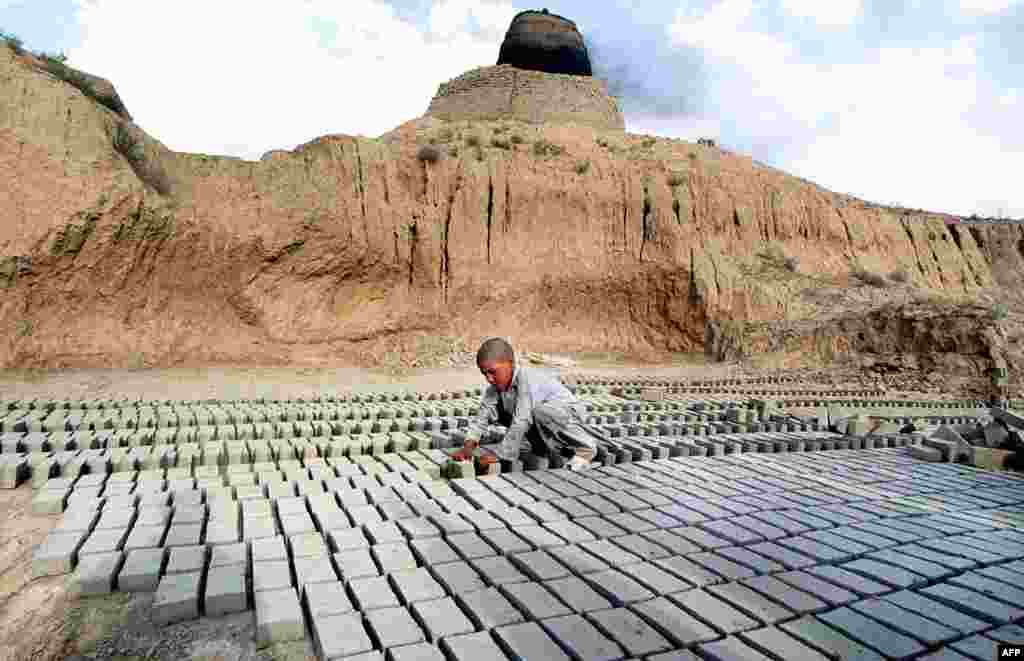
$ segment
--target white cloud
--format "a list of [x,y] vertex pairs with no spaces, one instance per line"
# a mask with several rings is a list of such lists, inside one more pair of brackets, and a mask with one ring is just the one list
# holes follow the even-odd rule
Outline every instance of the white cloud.
[[821,26],[834,27],[841,27],[849,25],[859,16],[862,6],[861,0],[782,0],[781,4],[783,9],[790,14],[797,17],[811,18]]
[[[968,122],[969,113],[984,93],[979,85],[976,40],[968,37],[939,48],[891,48],[864,55],[861,62],[829,66],[800,62],[782,38],[757,32],[751,21],[753,5],[749,0],[725,0],[702,15],[680,14],[667,33],[678,43],[702,49],[717,77],[710,93],[717,113],[731,117],[747,135],[775,137],[782,144],[792,134],[791,160],[778,166],[836,191],[854,194],[868,200],[957,213],[1003,213],[1024,217],[1024,200],[1010,201],[1018,189],[1016,180],[1024,154],[990,136],[978,135]],[[839,127],[823,132],[817,129],[826,118],[834,117]],[[1018,102],[1016,92],[1006,91],[1002,101],[1008,105]]]
[[[463,0],[441,0],[432,7],[426,31],[398,18],[390,5],[372,0],[307,0],[285,3],[265,3],[242,0],[179,0],[174,3],[142,3],[135,0],[76,0],[83,38],[81,46],[68,52],[71,64],[111,80],[137,122],[172,149],[243,156],[254,159],[269,149],[288,148],[328,133],[377,135],[423,113],[440,83],[476,66],[494,64],[504,31],[517,9],[508,3],[474,3]],[[338,32],[321,47],[325,24],[336,26]],[[470,32],[470,19],[483,29]]]
[[963,11],[973,13],[987,14],[1000,13],[1013,6],[1019,4],[1021,0],[960,0],[960,6]]

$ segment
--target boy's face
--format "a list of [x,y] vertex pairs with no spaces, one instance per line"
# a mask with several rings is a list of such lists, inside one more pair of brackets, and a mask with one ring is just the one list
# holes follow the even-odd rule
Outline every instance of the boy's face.
[[485,361],[478,363],[480,371],[489,384],[494,385],[499,391],[504,392],[509,388],[513,377],[514,366],[511,361]]

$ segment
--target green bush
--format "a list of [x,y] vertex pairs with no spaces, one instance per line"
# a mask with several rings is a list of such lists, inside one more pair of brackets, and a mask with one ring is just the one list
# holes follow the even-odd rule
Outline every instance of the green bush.
[[556,156],[562,154],[564,150],[561,146],[551,143],[542,138],[534,142],[533,149],[534,155],[539,156],[547,156],[545,155]]
[[429,145],[424,145],[419,148],[416,155],[417,159],[422,162],[434,163],[441,159],[441,150],[434,145],[428,144]]
[[140,163],[144,158],[144,149],[140,143],[124,125],[118,124],[115,128],[112,138],[114,148],[126,158],[130,162],[134,164]]
[[577,162],[575,166],[575,172],[580,175],[582,175],[588,172],[590,168],[590,160],[583,160]]
[[994,320],[999,321],[1004,319],[1009,315],[1009,310],[1005,303],[995,303],[992,308],[992,316]]

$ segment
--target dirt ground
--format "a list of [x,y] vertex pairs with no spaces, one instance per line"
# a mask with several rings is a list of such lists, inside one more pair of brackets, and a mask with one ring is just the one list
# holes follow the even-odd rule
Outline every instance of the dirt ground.
[[[315,658],[308,642],[256,650],[252,612],[221,618],[208,618],[167,627],[156,627],[149,616],[152,594],[122,595],[76,599],[65,590],[66,576],[31,580],[31,558],[35,548],[57,522],[58,516],[32,516],[29,506],[33,493],[27,483],[14,490],[0,490],[0,661],[48,661],[57,659],[172,660],[191,658],[212,661],[288,660]],[[474,368],[418,370],[401,373],[353,368],[214,367],[132,370],[8,370],[0,372],[0,399],[32,398],[89,399],[129,397],[147,399],[223,399],[314,397],[320,395],[356,391],[409,389],[426,391],[480,386],[485,382]],[[702,356],[668,356],[659,361],[604,354],[567,357],[549,357],[544,366],[553,371],[618,377],[708,378],[747,375],[757,372],[737,365],[707,364]],[[849,374],[837,380],[851,383],[861,381],[857,375]]]

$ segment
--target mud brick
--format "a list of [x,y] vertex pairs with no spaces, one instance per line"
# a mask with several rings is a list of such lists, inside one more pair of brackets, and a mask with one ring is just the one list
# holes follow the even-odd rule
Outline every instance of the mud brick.
[[213,547],[211,551],[210,568],[216,567],[238,565],[248,568],[249,562],[249,551],[247,545],[243,543],[234,543]]
[[[614,544],[621,547],[645,560],[650,561],[669,557],[673,555],[672,551],[668,548],[651,540],[649,536],[658,533],[663,533],[666,537],[670,537],[671,533],[663,530],[639,534],[634,534],[616,537],[610,540]],[[688,548],[687,552],[699,551],[699,549],[692,549],[692,544],[678,537],[673,538],[679,542],[678,546]]]
[[[793,612],[773,602],[755,590],[741,583],[733,582],[709,587],[706,590],[713,595],[727,602],[765,624],[773,624],[793,617]],[[817,602],[823,606],[822,602]]]
[[543,524],[543,527],[570,543],[574,544],[594,540],[595,538],[594,534],[572,521],[566,520],[551,521]]
[[530,517],[520,510],[515,508],[504,507],[502,508],[492,508],[490,513],[509,526],[529,526],[535,523]]
[[[609,599],[615,605],[624,605],[653,598],[655,594],[642,584],[622,571],[612,569],[605,571],[589,574],[584,577],[595,589]],[[625,570],[631,570],[628,566]]]
[[[698,587],[724,582],[723,578],[718,574],[686,557],[680,556],[673,556],[663,559],[655,560],[654,564],[689,583]],[[748,573],[753,576],[753,571]]]
[[819,619],[849,637],[873,648],[888,658],[904,659],[926,651],[924,647],[913,639],[892,629],[849,608],[843,607],[818,615]]
[[1019,606],[1024,605],[1024,590],[1020,587],[1021,583],[1014,585],[998,579],[994,579],[975,572],[968,572],[961,575],[952,577],[947,583],[971,590],[995,600],[1004,602],[1011,606]]
[[500,590],[530,619],[537,620],[569,614],[573,612],[548,589],[543,584],[535,582],[519,582],[502,585]]
[[961,636],[960,632],[932,620],[917,615],[910,611],[901,608],[886,600],[878,599],[871,599],[853,603],[849,607],[863,615],[884,623],[890,628],[914,638],[928,646],[933,647],[937,645],[957,638]]
[[474,632],[474,626],[467,616],[461,611],[453,599],[449,597],[439,599],[415,602],[411,606],[412,612],[425,632],[428,640],[436,642],[440,639],[461,634]]
[[482,578],[474,568],[464,561],[433,565],[429,567],[431,573],[445,588],[448,593],[452,595],[467,592],[484,589],[486,585]]
[[659,558],[700,552],[702,549],[691,542],[668,530],[657,530],[648,532],[641,535],[646,541],[656,544],[666,550],[668,553],[646,556]]
[[338,576],[330,557],[326,556],[299,557],[293,558],[293,565],[296,577],[296,583],[300,588],[310,583],[331,582],[338,580]]
[[445,637],[441,641],[441,647],[452,661],[509,661],[509,657],[505,654],[491,636],[489,631]]
[[252,562],[271,560],[287,560],[288,557],[285,544],[285,538],[278,536],[255,539],[250,544]]
[[496,588],[492,587],[472,592],[456,594],[455,596],[462,608],[478,628],[487,629],[525,621],[518,609]]
[[610,569],[610,565],[602,559],[586,551],[578,546],[563,546],[547,548],[549,553],[573,572],[580,575],[603,571]]
[[208,573],[206,580],[204,606],[205,614],[209,616],[216,616],[230,613],[243,612],[248,609],[246,582],[246,573],[244,565],[232,565],[212,568]]
[[413,570],[417,568],[416,559],[407,543],[376,544],[369,548],[384,575],[392,572]]
[[378,567],[373,558],[368,547],[364,548],[353,548],[338,552],[332,555],[337,571],[344,581],[365,577],[374,577],[380,574]]
[[541,626],[534,622],[510,625],[496,629],[494,633],[498,641],[512,659],[520,660],[535,659],[550,659],[554,661],[568,661],[569,658]]
[[349,613],[355,610],[345,590],[343,582],[337,581],[333,582],[313,583],[304,586],[303,593],[310,617],[314,621],[325,616]]
[[767,558],[744,547],[726,547],[715,551],[715,554],[723,557],[734,563],[742,565],[749,568],[757,574],[769,574],[785,569],[782,565]]
[[586,541],[578,545],[578,548],[582,549],[600,560],[605,564],[612,566],[619,566],[641,562],[643,558],[626,550],[629,546],[625,544],[618,545],[608,540]]
[[407,518],[397,521],[396,524],[406,537],[411,539],[437,537],[441,536],[442,530],[434,524],[426,517],[422,517]]
[[657,631],[632,612],[624,608],[594,612],[588,617],[601,629],[624,648],[627,653],[639,656],[669,650],[673,645]]
[[688,555],[687,559],[698,564],[705,569],[722,577],[726,580],[739,580],[743,578],[747,578],[755,575],[755,571],[730,559],[716,553],[705,552]]
[[731,542],[725,539],[700,528],[690,526],[671,529],[671,531],[705,550],[711,550],[733,545]]
[[697,643],[715,639],[719,634],[701,621],[695,618],[673,602],[664,597],[659,597],[655,599],[631,605],[630,608],[665,635],[676,645],[687,646]]
[[623,658],[624,650],[614,641],[607,637],[590,622],[579,615],[570,615],[544,620],[541,625],[553,639],[575,659],[579,661],[610,661]]
[[497,549],[500,554],[505,555],[529,551],[533,549],[533,545],[528,542],[518,535],[506,528],[490,530],[483,530],[479,533],[481,538]]
[[385,576],[356,578],[347,582],[356,606],[359,610],[368,611],[380,608],[388,608],[401,606],[400,602]]
[[622,528],[613,524],[603,517],[595,516],[588,516],[580,518],[574,519],[575,524],[585,529],[598,538],[609,538],[628,534],[628,532]]
[[584,504],[577,498],[560,498],[550,501],[550,505],[565,513],[565,514],[574,519],[596,516],[598,512]]
[[773,658],[786,659],[797,659],[809,661],[826,661],[827,657],[785,632],[774,626],[741,633],[740,637],[751,646],[769,655]]
[[850,603],[859,599],[858,595],[851,591],[840,587],[820,577],[807,573],[807,571],[800,570],[781,573],[774,576],[778,579],[798,589],[802,590],[831,605],[836,606]]
[[[777,602],[793,612],[801,615],[826,610],[830,605],[810,594],[785,583],[774,577],[764,576],[759,576],[743,580],[740,584],[726,584],[726,587],[733,585],[743,585]],[[745,610],[752,612],[747,608],[740,606]],[[760,614],[752,613],[753,614],[760,618]]]
[[199,573],[169,575],[164,577],[159,582],[152,606],[152,620],[158,624],[167,624],[199,618],[199,611],[201,576]]
[[462,516],[474,526],[478,531],[506,529],[506,524],[495,517],[490,512],[478,510],[471,512],[462,513]]
[[431,538],[424,538],[414,539],[410,541],[410,546],[422,565],[441,564],[460,560],[459,556],[453,548],[443,539],[439,537],[433,537]]
[[168,560],[165,572],[167,574],[189,573],[196,572],[202,573],[205,569],[207,558],[207,546],[199,545],[197,546],[184,546],[172,548],[168,550]]
[[851,571],[838,567],[825,565],[806,569],[807,572],[820,578],[826,580],[862,596],[877,596],[894,590],[890,587],[880,582],[869,579]]
[[512,562],[503,556],[494,556],[472,560],[471,563],[490,585],[498,586],[510,583],[524,582],[529,580],[527,576],[521,573]]
[[605,519],[630,533],[640,533],[659,529],[656,525],[645,519],[641,518],[630,512],[623,512],[619,513],[605,515]]
[[377,641],[384,649],[417,643],[426,640],[423,631],[407,609],[400,607],[375,609],[366,614],[367,621]]
[[585,506],[601,514],[614,514],[622,511],[622,508],[615,503],[601,495],[597,494],[582,496],[578,497],[579,502]]
[[946,551],[942,551],[925,547],[918,544],[910,544],[893,548],[892,551],[924,560],[947,567],[955,571],[960,571],[972,569],[978,566],[979,563],[971,559],[952,554]]
[[82,596],[108,594],[113,591],[116,577],[121,569],[124,558],[122,552],[117,551],[109,553],[98,553],[82,557],[71,579],[71,593]]
[[417,602],[434,600],[444,598],[446,594],[444,589],[425,567],[414,570],[390,574],[391,585],[405,604],[410,605]]
[[511,530],[537,548],[555,547],[565,545],[566,541],[549,530],[539,525],[527,525],[523,526],[513,526]]
[[886,595],[881,598],[903,609],[941,623],[958,631],[960,635],[974,633],[984,630],[990,626],[987,622],[983,622],[962,612],[955,607],[951,608],[924,595],[909,591],[902,591]]
[[[787,569],[798,569],[812,566],[820,561],[818,559],[809,557],[779,544],[771,542],[751,545],[748,550],[756,553],[772,560],[778,563]],[[787,540],[779,540],[782,542]]]
[[715,629],[725,634],[730,634],[758,627],[760,624],[724,601],[701,589],[671,594],[670,599],[685,610],[711,625]]
[[790,533],[778,527],[765,522],[752,516],[740,516],[729,520],[732,524],[748,530],[766,540],[773,540],[782,538],[788,536]]
[[569,608],[578,613],[583,613],[611,608],[613,603],[596,591],[586,582],[576,576],[570,576],[551,580],[545,583],[546,587],[557,595]]
[[372,544],[376,545],[381,544],[405,542],[406,537],[394,522],[384,522],[365,525],[364,529]]
[[572,573],[549,553],[543,550],[519,553],[510,558],[520,569],[534,580],[545,581],[568,576]]
[[[858,555],[848,550],[844,550],[807,536],[797,536],[777,540],[769,546],[761,545],[752,545],[752,549],[762,548],[776,555],[768,555],[778,560],[788,567],[787,563],[803,562],[802,558],[810,559],[810,564],[840,562],[848,560]],[[837,544],[841,544],[849,550],[852,544],[862,553],[866,553],[872,549],[838,538]],[[800,568],[796,564],[791,568]]]
[[993,640],[984,636],[973,636],[950,644],[949,647],[956,651],[976,660],[982,661],[986,661],[997,658],[997,643]]
[[474,527],[462,517],[457,514],[437,514],[429,517],[432,523],[436,525],[441,531],[446,536],[454,535],[462,533],[470,533],[474,532]]
[[346,613],[324,616],[313,620],[313,629],[315,644],[320,656],[329,661],[344,658],[353,661],[383,661],[383,657],[379,653],[371,652],[373,645],[359,615]]
[[873,650],[842,634],[809,615],[794,621],[783,623],[778,627],[801,641],[823,652],[830,658],[837,658],[846,661],[882,661],[883,657]]
[[469,560],[497,555],[497,551],[479,535],[475,533],[461,533],[463,534],[451,535],[445,538],[451,546],[465,559]]
[[686,581],[682,580],[659,566],[648,562],[643,562],[621,567],[621,571],[648,588],[656,594],[668,594],[691,589],[693,585]]
[[252,588],[254,592],[271,591],[288,588],[293,585],[291,569],[288,560],[267,560],[263,561],[253,561]]
[[158,586],[166,556],[165,550],[161,548],[143,549],[129,552],[118,576],[118,590],[128,592],[155,591]]

